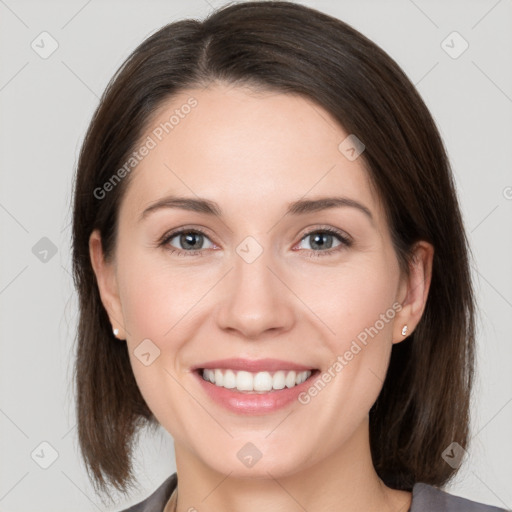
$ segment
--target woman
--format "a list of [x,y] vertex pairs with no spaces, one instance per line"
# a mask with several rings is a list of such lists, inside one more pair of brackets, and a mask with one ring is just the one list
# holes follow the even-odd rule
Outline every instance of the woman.
[[75,185],[73,257],[80,312],[76,369],[78,428],[81,451],[99,491],[107,492],[109,484],[125,492],[133,482],[131,451],[139,427],[162,425],[174,438],[177,470],[149,497],[129,511],[285,510],[404,511],[500,510],[453,496],[439,489],[455,474],[469,438],[469,406],[474,354],[474,305],[466,240],[449,164],[439,133],[423,101],[397,64],[373,43],[346,24],[310,8],[286,2],[249,2],[225,7],[202,22],[187,20],[170,24],[149,37],[132,54],[111,81],[94,116],[82,148]]

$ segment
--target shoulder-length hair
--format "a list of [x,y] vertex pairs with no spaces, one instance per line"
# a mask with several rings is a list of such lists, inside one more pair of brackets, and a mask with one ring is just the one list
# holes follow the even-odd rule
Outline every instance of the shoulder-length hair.
[[430,289],[423,317],[411,337],[393,346],[389,369],[381,392],[370,411],[370,443],[374,466],[385,484],[395,489],[410,490],[416,481],[443,486],[457,471],[444,461],[441,453],[454,441],[465,447],[468,441],[470,396],[474,367],[474,301],[469,264],[469,247],[463,225],[447,154],[433,118],[415,88],[397,64],[382,49],[346,23],[311,8],[281,0],[237,3],[217,10],[202,21],[187,19],[166,25],[142,42],[121,66],[108,85],[95,112],[81,148],[74,190],[73,233],[73,272],[79,300],[79,317],[75,371],[79,446],[95,486],[107,494],[109,484],[125,493],[134,480],[132,457],[135,435],[141,426],[154,426],[158,423],[140,393],[131,368],[126,344],[115,339],[100,297],[89,254],[88,242],[92,229],[99,228],[106,260],[113,257],[120,201],[131,179],[129,174],[109,192],[107,199],[98,198],[96,191],[123,165],[137,146],[149,121],[163,101],[186,89],[221,82],[287,93],[301,94],[327,110],[349,134],[355,134],[366,146],[361,158],[385,208],[397,258],[403,271],[407,273],[414,243],[422,239],[432,244],[435,250]]

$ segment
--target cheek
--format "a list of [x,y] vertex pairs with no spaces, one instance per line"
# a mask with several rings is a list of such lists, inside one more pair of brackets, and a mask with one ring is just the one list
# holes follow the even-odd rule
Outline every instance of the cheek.
[[[178,355],[182,346],[186,343],[188,336],[180,336],[180,330],[182,326],[179,322],[201,295],[195,288],[185,286],[188,277],[176,271],[165,270],[149,259],[135,255],[124,259],[118,270],[121,298],[127,334],[127,341],[133,373],[142,396],[160,424],[165,425],[171,434],[178,437],[186,427],[181,418],[187,417],[182,412],[187,406],[191,410],[197,406],[176,382],[180,379]],[[147,352],[150,356],[144,357]]]
[[332,436],[344,436],[361,422],[379,395],[387,371],[392,345],[393,322],[399,305],[395,302],[395,292],[398,275],[392,266],[379,261],[366,261],[364,265],[348,265],[330,274],[329,279],[317,275],[316,284],[324,284],[321,293],[319,288],[303,287],[301,294],[309,293],[308,299],[323,323],[333,332],[320,338],[319,345],[323,343],[327,350],[321,379],[323,383],[314,384],[300,397],[301,403],[305,405],[319,424],[329,424]]
[[132,337],[134,342],[138,339],[148,338],[158,340],[166,338],[174,327],[198,302],[205,293],[208,283],[203,279],[198,279],[193,270],[174,265],[167,264],[159,258],[151,258],[143,254],[138,257],[134,255],[130,258],[126,258],[119,270],[120,291],[126,328]]
[[[185,403],[189,398],[181,390],[180,386],[173,385],[175,378],[180,378],[182,369],[178,355],[194,333],[189,328],[189,323],[200,300],[215,282],[216,277],[204,271],[199,278],[197,270],[168,264],[160,258],[152,258],[142,253],[137,254],[133,253],[119,261],[118,278],[124,319],[127,332],[127,341],[133,372],[139,388],[149,407],[158,419],[162,410],[174,417],[176,412],[174,405]],[[138,357],[148,352],[150,361],[155,357],[149,366],[145,366]],[[190,402],[189,407],[194,407],[194,403]],[[166,392],[161,392],[164,385]]]
[[367,338],[372,339],[377,337],[390,339],[393,326],[393,319],[396,312],[394,308],[398,278],[398,266],[391,261],[386,261],[369,255],[338,267],[310,269],[299,278],[294,278],[294,290],[304,301],[323,324],[327,327],[330,334],[326,339],[331,340],[333,349],[338,353],[347,347],[351,340],[358,339],[362,342]]
[[[324,343],[330,356],[324,367],[325,380],[329,379],[327,386],[330,390],[327,394],[336,397],[332,403],[343,404],[342,410],[355,421],[368,411],[378,396],[386,375],[392,346],[392,337],[395,314],[400,307],[395,301],[396,297],[395,293],[399,274],[392,261],[368,257],[349,265],[341,266],[323,277],[318,273],[313,281],[317,286],[304,287],[300,293],[308,294],[308,303],[313,305],[313,310],[320,318],[323,324],[328,326],[330,333],[323,337]],[[311,390],[312,396],[306,396],[305,400],[312,399],[317,390]],[[316,407],[320,407],[322,400],[318,400]],[[323,414],[319,409],[315,414]]]

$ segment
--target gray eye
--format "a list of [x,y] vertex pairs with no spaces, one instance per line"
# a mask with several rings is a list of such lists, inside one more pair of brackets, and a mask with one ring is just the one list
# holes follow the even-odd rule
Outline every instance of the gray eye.
[[[178,249],[183,250],[197,250],[204,249],[203,245],[208,238],[201,233],[194,231],[186,231],[175,235],[169,239],[169,243]],[[174,239],[178,239],[178,245],[177,247],[171,243]]]
[[[306,240],[310,240],[310,247],[305,249],[315,250],[330,249],[333,247],[333,242],[338,236],[327,232],[321,231],[317,231],[309,234],[305,236],[301,242]],[[338,239],[338,245],[342,244]]]

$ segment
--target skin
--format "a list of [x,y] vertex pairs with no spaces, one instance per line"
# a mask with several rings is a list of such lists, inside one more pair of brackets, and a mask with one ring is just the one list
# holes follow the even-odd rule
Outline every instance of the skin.
[[[370,183],[361,158],[350,162],[337,147],[347,134],[323,108],[297,95],[258,91],[217,83],[203,89],[190,89],[164,102],[141,141],[193,95],[199,104],[147,155],[132,173],[132,180],[121,203],[115,259],[107,263],[103,257],[100,234],[95,230],[90,236],[90,252],[103,303],[112,322],[128,345],[134,376],[149,407],[174,440],[178,475],[178,511],[255,511],[267,510],[315,512],[343,508],[344,512],[367,511],[406,512],[411,505],[411,493],[387,488],[375,471],[370,455],[368,412],[379,395],[387,369],[392,345],[406,339],[400,332],[405,324],[411,333],[421,318],[429,289],[433,248],[423,241],[416,245],[408,277],[400,271],[382,206]],[[275,412],[249,417],[227,411],[207,397],[189,368],[205,361],[230,357],[279,358],[326,371],[353,340],[397,302],[402,308],[319,394],[306,405],[297,402]],[[180,209],[161,209],[138,221],[143,210],[170,193],[215,200],[223,210],[222,218]],[[334,194],[358,201],[370,210],[372,219],[354,207],[334,208],[304,215],[284,215],[288,203],[302,198],[313,199]],[[168,248],[186,251],[178,235],[161,248],[156,241],[166,233],[183,226],[203,230],[207,237],[194,243],[202,255],[171,254]],[[328,255],[315,245],[313,237],[323,226],[338,229],[349,235],[354,243]],[[250,265],[236,253],[237,246],[250,235],[262,246],[263,253]],[[160,355],[150,366],[144,366],[133,352],[146,337],[160,349]],[[250,469],[238,460],[236,453],[250,441],[263,455]],[[333,236],[332,249],[343,243]]]

